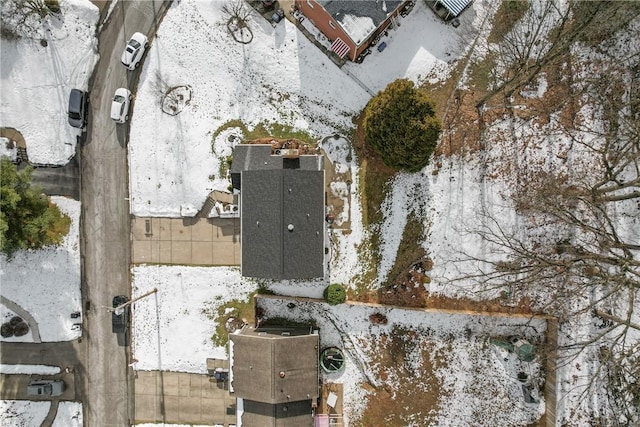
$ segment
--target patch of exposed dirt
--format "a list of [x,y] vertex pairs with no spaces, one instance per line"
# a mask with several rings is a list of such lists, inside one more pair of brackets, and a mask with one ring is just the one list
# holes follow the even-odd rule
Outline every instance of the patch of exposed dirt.
[[350,423],[355,426],[385,426],[428,425],[435,421],[441,399],[446,393],[434,372],[443,367],[442,357],[434,350],[435,346],[433,342],[423,336],[416,330],[399,327],[394,327],[390,333],[381,335],[376,343],[361,343],[368,351],[376,377],[382,382],[381,387],[368,387],[367,406],[359,420],[354,420]]

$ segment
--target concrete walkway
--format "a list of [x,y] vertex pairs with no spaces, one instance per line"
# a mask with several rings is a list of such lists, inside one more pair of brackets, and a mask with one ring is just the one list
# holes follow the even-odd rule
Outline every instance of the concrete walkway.
[[23,319],[24,321],[28,323],[30,331],[31,331],[34,343],[41,343],[41,338],[39,332],[38,324],[37,323],[30,313],[25,310],[20,306],[14,302],[5,297],[0,294],[0,302]]
[[131,224],[132,258],[134,264],[146,263],[159,264],[234,266],[240,265],[240,218],[152,218],[134,217]]

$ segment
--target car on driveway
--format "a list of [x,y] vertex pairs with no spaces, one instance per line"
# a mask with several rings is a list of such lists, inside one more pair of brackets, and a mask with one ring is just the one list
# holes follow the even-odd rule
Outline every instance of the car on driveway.
[[129,70],[133,70],[138,67],[145,52],[149,45],[147,36],[139,32],[135,32],[129,40],[121,57],[122,64]]
[[27,389],[27,394],[30,396],[58,396],[62,395],[65,389],[65,385],[64,381],[60,380],[52,380],[40,379],[38,380],[32,381],[28,384]]
[[82,129],[86,126],[88,113],[88,103],[89,97],[87,92],[77,89],[72,89],[70,93],[68,107],[68,121],[71,126]]
[[118,123],[125,123],[129,118],[129,112],[130,102],[132,98],[131,92],[125,88],[119,88],[115,92],[111,107],[111,118]]
[[129,298],[123,295],[118,295],[113,298],[112,303],[113,308],[112,315],[112,333],[126,333],[129,325],[130,313],[130,304],[125,307],[117,310],[115,309],[128,302]]

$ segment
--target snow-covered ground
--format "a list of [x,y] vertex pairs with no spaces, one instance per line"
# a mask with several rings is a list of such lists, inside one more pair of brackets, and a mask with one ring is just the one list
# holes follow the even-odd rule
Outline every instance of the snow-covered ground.
[[0,374],[17,374],[40,375],[54,375],[60,372],[60,367],[55,366],[39,365],[8,365],[2,364],[0,367]]
[[[439,22],[423,3],[419,2],[397,31],[391,31],[384,51],[371,54],[363,65],[349,64],[342,71],[323,54],[287,20],[273,27],[258,15],[252,15],[250,27],[254,35],[252,42],[245,45],[234,42],[224,24],[225,18],[220,10],[224,2],[198,2],[182,1],[173,4],[164,20],[143,67],[134,110],[130,138],[131,207],[133,215],[179,217],[182,210],[197,211],[203,204],[208,193],[214,189],[226,190],[230,182],[218,175],[220,161],[225,162],[225,155],[212,149],[212,134],[229,120],[240,120],[250,128],[263,121],[288,125],[307,132],[319,139],[354,128],[350,118],[359,113],[371,96],[356,81],[361,81],[373,92],[379,91],[392,81],[405,76],[417,80],[444,79],[451,67],[450,63],[462,54],[469,41],[459,36],[460,31]],[[178,114],[174,116],[163,113],[160,108],[162,95],[168,88],[187,84],[192,90],[191,102]],[[475,23],[484,11],[480,7],[470,9],[466,19]]]
[[[8,427],[33,427],[42,425],[45,418],[50,409],[52,403],[47,401],[9,400],[0,400],[0,425]],[[79,402],[71,402],[63,401],[56,404],[58,405],[56,416],[52,424],[53,427],[79,427],[83,426],[83,417],[82,404]]]
[[[79,321],[70,317],[71,313],[81,311],[79,230],[80,202],[68,198],[55,196],[52,200],[71,220],[70,230],[60,246],[50,247],[39,250],[17,251],[9,261],[4,254],[0,254],[0,295],[16,304],[31,315],[38,326],[41,342],[69,341],[81,337],[81,330],[73,329],[73,324]],[[0,317],[4,323],[16,314],[4,304],[0,304]],[[20,341],[33,342],[34,338],[31,330],[26,336],[2,338],[3,341]]]
[[137,370],[159,370],[201,373],[207,373],[206,358],[226,359],[226,348],[214,346],[211,338],[214,333],[219,307],[233,300],[247,302],[250,293],[257,287],[241,280],[239,268],[211,267],[148,266],[142,265],[133,268],[132,298],[135,298],[156,288],[158,292],[136,302],[133,307],[133,334],[132,355],[137,361],[134,367]]
[[83,410],[81,402],[69,402],[65,401],[60,403],[59,401],[56,416],[51,427],[79,427],[83,426]]
[[[344,349],[347,362],[343,372],[322,375],[326,381],[343,384],[343,409],[347,420],[361,415],[365,408],[369,393],[361,384],[367,383],[393,394],[404,394],[403,387],[428,387],[429,378],[435,375],[440,382],[440,389],[430,391],[438,397],[437,413],[430,412],[418,415],[435,417],[436,425],[450,426],[487,425],[521,426],[534,422],[544,413],[544,403],[525,404],[516,376],[518,371],[526,371],[531,379],[540,380],[540,359],[527,363],[519,361],[514,355],[492,345],[488,345],[489,338],[518,335],[535,342],[543,339],[546,328],[546,320],[520,317],[487,316],[347,304],[332,306],[322,302],[294,301],[272,297],[260,298],[259,307],[263,309],[263,319],[278,317],[300,322],[307,321],[317,326],[320,332],[320,348],[335,347]],[[396,348],[398,360],[391,366],[379,358],[385,347],[400,330],[404,336],[394,338],[402,342],[403,354]],[[369,319],[373,313],[386,316],[387,324],[372,324]],[[403,365],[412,372],[410,379],[399,377]],[[423,405],[415,405],[416,411]]]
[[[30,32],[30,37],[24,36],[14,40],[2,39],[0,46],[0,61],[2,96],[0,100],[0,126],[13,128],[22,133],[26,143],[29,161],[35,164],[65,165],[75,154],[77,137],[81,131],[68,125],[67,112],[70,91],[74,88],[87,90],[89,78],[98,59],[97,49],[96,26],[99,15],[98,8],[87,0],[60,0],[61,14],[46,17],[37,33]],[[13,2],[2,2],[1,10],[6,12]]]
[[[143,65],[132,118],[129,148],[131,205],[133,215],[178,217],[184,212],[196,212],[212,189],[227,189],[228,181],[217,173],[231,150],[229,135],[242,135],[240,128],[231,128],[212,138],[224,123],[237,118],[250,128],[263,121],[287,124],[321,139],[334,134],[348,135],[353,126],[350,118],[360,112],[370,96],[397,78],[406,77],[416,82],[445,80],[455,60],[465,54],[489,14],[487,2],[476,1],[463,15],[459,29],[443,25],[420,0],[398,30],[383,39],[388,45],[382,53],[374,49],[362,65],[348,63],[340,70],[286,20],[273,27],[254,14],[250,24],[255,38],[248,46],[235,43],[227,32],[220,9],[224,2],[180,1],[172,4]],[[479,159],[452,157],[428,166],[422,173],[396,175],[382,207],[384,219],[381,229],[381,260],[375,285],[381,284],[392,267],[409,211],[424,219],[427,233],[422,244],[435,263],[428,291],[454,297],[473,295],[473,285],[448,280],[474,270],[475,264],[462,262],[463,254],[485,258],[502,256],[472,233],[490,215],[518,231],[523,219],[515,214],[508,196],[517,180],[499,176],[505,159],[519,167],[519,174],[541,165],[543,169],[585,174],[592,160],[554,130],[553,123],[543,128],[509,119],[494,123],[487,131],[491,139],[526,141],[526,148],[513,144],[495,144]],[[36,38],[1,43],[2,97],[0,104],[0,125],[18,129],[25,137],[31,162],[63,165],[74,153],[78,131],[67,125],[66,105],[70,88],[85,88],[95,61],[97,9],[85,0],[61,0],[64,19],[51,19],[44,35],[48,46],[43,47]],[[136,266],[133,270],[133,297],[157,287],[158,293],[135,303],[132,348],[137,370],[156,369],[204,373],[206,357],[224,358],[226,349],[212,345],[217,308],[232,300],[246,300],[256,285],[242,280],[236,268]],[[30,313],[38,323],[42,341],[72,340],[80,336],[68,314],[80,310],[78,230],[79,203],[56,197],[55,202],[73,218],[72,230],[62,247],[17,253],[10,262],[0,255],[1,294]],[[450,316],[426,316],[408,310],[385,310],[391,322],[455,335],[446,364],[438,374],[449,391],[438,417],[440,425],[470,424],[469,411],[483,402],[468,393],[473,389],[488,401],[498,398],[504,405],[514,404],[514,394],[483,395],[491,390],[509,389],[513,367],[499,362],[509,355],[487,352],[482,341],[464,338],[468,328],[479,335],[521,327],[517,324],[452,320]],[[347,162],[343,139],[329,140],[323,146],[336,168],[351,172],[351,197],[339,219],[350,218],[351,232],[333,231],[332,238],[331,282],[349,283],[363,271],[356,247],[368,238],[362,226],[357,159]],[[317,317],[330,316],[343,331],[340,335],[328,319],[323,328],[323,345],[343,345],[344,338],[366,344],[357,357],[373,362],[364,352],[391,327],[371,326],[367,321],[371,309],[353,306],[324,307]],[[559,370],[560,414],[568,418],[574,409],[587,415],[592,408],[580,396],[587,378],[580,369],[594,369],[592,351]],[[0,401],[0,424],[39,425],[49,408],[47,402]],[[333,380],[345,383],[345,405],[353,415],[360,412],[367,393],[358,385],[363,375],[350,358],[346,372]],[[192,98],[180,113],[171,117],[160,110],[161,97],[170,87],[188,85]],[[488,417],[489,425],[516,425],[534,422],[543,405],[532,408],[517,407],[509,419]],[[280,293],[319,297],[320,284],[282,283],[269,286]],[[82,424],[82,405],[60,407],[55,426]],[[579,319],[560,333],[560,343],[568,343],[594,326],[588,319]],[[467,368],[497,373],[486,388],[467,372]],[[524,96],[532,100],[550,89],[542,76]],[[0,316],[3,320],[17,315],[10,308],[0,304]],[[569,149],[573,149],[569,164],[556,155]],[[634,220],[627,220],[626,231],[637,234]],[[346,188],[335,183],[333,190],[342,195]],[[303,318],[313,311],[302,313],[298,305],[295,317]],[[39,79],[30,78],[36,71],[46,70]],[[19,340],[34,341],[31,332]],[[487,49],[476,46],[479,56]],[[0,151],[13,157],[14,150]]]
[[0,425],[15,427],[26,427],[41,426],[51,406],[51,402],[45,401],[10,400],[0,400]]

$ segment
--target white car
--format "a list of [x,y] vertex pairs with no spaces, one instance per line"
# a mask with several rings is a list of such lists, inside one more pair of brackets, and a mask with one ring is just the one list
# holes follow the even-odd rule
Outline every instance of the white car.
[[132,98],[131,92],[125,88],[120,88],[116,90],[112,103],[111,108],[111,118],[117,123],[125,123],[129,118],[129,112],[130,102]]
[[149,46],[148,39],[145,35],[139,32],[135,32],[128,42],[124,51],[121,57],[122,64],[129,70],[133,70],[139,66],[144,53]]

